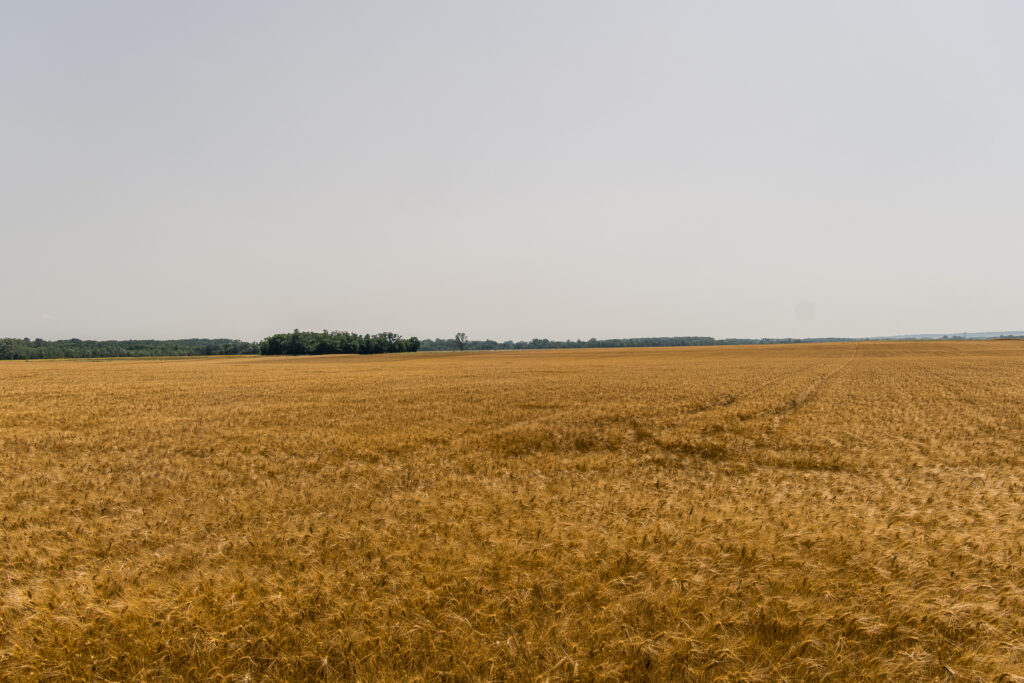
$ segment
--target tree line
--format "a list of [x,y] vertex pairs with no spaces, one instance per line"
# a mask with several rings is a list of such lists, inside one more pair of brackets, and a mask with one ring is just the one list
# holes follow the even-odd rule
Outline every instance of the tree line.
[[419,347],[421,351],[499,350],[530,349],[603,348],[703,346],[798,343],[834,341],[853,341],[845,338],[821,338],[805,339],[783,338],[763,338],[757,339],[735,338],[716,339],[712,337],[698,336],[670,337],[653,337],[575,340],[551,340],[544,338],[535,338],[529,341],[468,340],[464,334],[460,333],[451,339],[424,339]]
[[420,348],[421,342],[417,337],[404,338],[397,334],[389,332],[361,335],[349,332],[330,332],[326,330],[322,332],[302,332],[297,329],[292,332],[272,335],[259,342],[258,352],[263,355],[307,355],[330,354],[374,354],[404,352],[415,352]]
[[132,340],[91,340],[71,339],[51,341],[23,338],[0,338],[0,360],[54,359],[59,358],[90,358],[224,355],[254,354],[259,350],[252,342],[227,339]]
[[561,341],[538,337],[528,341],[469,340],[465,333],[458,333],[451,339],[440,338],[420,340],[416,337],[405,338],[394,333],[361,334],[337,331],[310,332],[295,330],[289,333],[274,334],[257,343],[227,339],[131,340],[111,340],[101,341],[74,339],[51,341],[39,339],[0,338],[0,360],[27,359],[184,356],[259,354],[264,355],[369,354],[428,351],[656,347],[796,343],[853,340],[845,338],[782,339],[774,338],[751,339],[735,338],[718,339],[704,336],[618,338]]

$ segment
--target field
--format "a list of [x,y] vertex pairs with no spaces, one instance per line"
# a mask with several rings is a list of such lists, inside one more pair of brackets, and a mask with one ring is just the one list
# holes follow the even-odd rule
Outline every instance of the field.
[[0,679],[381,680],[808,680],[877,679],[1024,680],[1024,342],[873,343],[665,349],[579,350],[343,357],[1,362],[0,373]]

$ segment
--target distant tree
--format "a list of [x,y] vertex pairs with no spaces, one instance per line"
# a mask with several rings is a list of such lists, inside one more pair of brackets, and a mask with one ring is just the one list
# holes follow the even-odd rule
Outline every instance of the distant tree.
[[266,338],[258,345],[259,352],[264,355],[309,355],[332,354],[370,354],[404,352],[416,352],[420,347],[420,340],[415,337],[404,339],[398,334],[387,332],[360,335],[355,333],[334,331],[306,332],[297,329],[290,333],[279,333]]
[[458,332],[454,338],[456,346],[459,351],[465,350],[465,347],[468,340],[466,333],[462,332]]
[[102,341],[74,339],[52,341],[4,338],[0,340],[0,359],[81,358],[166,356],[180,356],[250,354],[259,351],[257,345],[244,341],[225,339],[140,340],[106,340]]

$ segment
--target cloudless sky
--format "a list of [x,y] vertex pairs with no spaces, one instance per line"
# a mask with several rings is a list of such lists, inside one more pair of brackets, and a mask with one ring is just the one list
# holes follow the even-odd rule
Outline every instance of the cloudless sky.
[[1024,5],[1014,2],[596,2],[591,0],[547,2],[23,2],[0,4],[0,336],[107,338],[232,337],[254,339],[293,328],[395,331],[406,335],[508,339],[691,335],[808,337],[1024,329]]

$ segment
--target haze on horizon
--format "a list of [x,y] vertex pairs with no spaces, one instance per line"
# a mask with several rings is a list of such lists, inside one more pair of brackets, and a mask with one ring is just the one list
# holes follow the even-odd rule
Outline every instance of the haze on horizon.
[[1023,6],[1009,2],[707,2],[161,3],[8,3],[0,20],[0,211],[0,337],[158,338],[221,337],[252,339],[295,328],[398,332],[405,335],[507,339],[709,335],[719,337],[822,337],[1022,329],[1024,198],[1019,190],[1024,153]]

